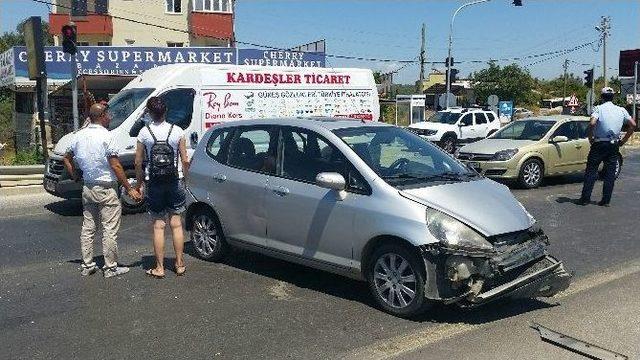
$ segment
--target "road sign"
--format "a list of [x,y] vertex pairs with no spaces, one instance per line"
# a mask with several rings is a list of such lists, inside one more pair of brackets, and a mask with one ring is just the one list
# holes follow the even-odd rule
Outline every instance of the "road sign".
[[[442,93],[439,97],[438,101],[438,105],[443,109],[447,107],[446,104],[447,95]],[[452,107],[456,106],[457,99],[453,93],[449,93],[448,100],[449,98],[449,103],[448,107]]]
[[576,108],[580,106],[578,99],[575,94],[572,94],[568,103],[567,104],[567,105],[570,109],[570,114],[574,114],[576,112]]
[[498,105],[499,99],[497,95],[491,95],[487,98],[487,102],[489,104],[487,105],[494,106]]

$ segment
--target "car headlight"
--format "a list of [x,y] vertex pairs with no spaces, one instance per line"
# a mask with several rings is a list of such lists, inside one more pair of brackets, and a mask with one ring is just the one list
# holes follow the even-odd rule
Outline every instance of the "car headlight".
[[426,215],[427,219],[427,226],[430,233],[444,245],[451,248],[465,249],[475,251],[491,251],[495,248],[484,237],[468,226],[456,219],[439,211],[429,208]]
[[519,150],[516,148],[512,149],[508,149],[499,151],[494,154],[492,158],[493,161],[506,161],[511,159]]

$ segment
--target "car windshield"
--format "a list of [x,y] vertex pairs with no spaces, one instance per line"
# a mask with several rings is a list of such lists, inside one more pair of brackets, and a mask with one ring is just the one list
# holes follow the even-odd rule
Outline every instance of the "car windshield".
[[334,130],[335,134],[340,138],[374,171],[382,178],[393,186],[409,186],[428,182],[451,181],[466,181],[478,175],[471,171],[434,145],[418,136],[401,128],[390,126],[362,126],[364,127],[347,128]]
[[108,103],[108,110],[111,117],[111,121],[109,125],[109,130],[113,130],[122,124],[140,105],[154,90],[153,88],[134,88],[130,89],[124,90],[114,96]]
[[492,136],[492,138],[497,139],[526,140],[530,140],[537,141],[546,135],[548,131],[552,128],[555,123],[554,121],[542,120],[519,120],[508,125]]
[[447,124],[455,124],[460,117],[462,113],[456,113],[445,111],[439,111],[441,112],[437,112],[430,117],[427,121],[430,122],[442,123]]

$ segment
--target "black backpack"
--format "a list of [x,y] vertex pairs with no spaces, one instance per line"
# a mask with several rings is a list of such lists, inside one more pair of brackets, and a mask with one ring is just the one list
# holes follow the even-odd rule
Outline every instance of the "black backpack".
[[178,169],[177,169],[175,152],[173,148],[168,142],[174,125],[172,124],[166,140],[162,141],[158,141],[148,125],[146,126],[155,143],[151,147],[150,152],[149,165],[149,179],[152,181],[163,181],[167,182],[178,178]]

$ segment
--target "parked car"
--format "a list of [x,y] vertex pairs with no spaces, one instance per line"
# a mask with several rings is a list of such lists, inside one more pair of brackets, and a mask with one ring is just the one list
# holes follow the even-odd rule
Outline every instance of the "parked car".
[[493,112],[476,108],[450,108],[450,109],[438,112],[431,116],[427,121],[415,123],[409,126],[409,130],[419,135],[424,138],[436,143],[449,153],[453,153],[458,143],[469,143],[484,138],[500,129],[500,122],[497,115]]
[[404,129],[390,125],[332,118],[270,119],[229,123],[212,128],[203,136],[193,156],[188,181],[188,207],[185,218],[194,250],[203,259],[220,260],[231,245],[368,282],[371,293],[382,309],[397,316],[414,316],[434,302],[456,303],[462,306],[477,306],[502,297],[548,297],[568,287],[570,279],[561,262],[547,254],[548,237],[535,225],[535,220],[512,195],[507,187],[480,176],[431,143]]
[[525,108],[515,108],[514,111],[513,118],[515,119],[519,119],[531,117],[534,115],[533,111],[529,110]]
[[[522,187],[529,188],[538,187],[546,176],[566,175],[584,172],[590,147],[587,135],[589,117],[563,116],[552,116],[523,119],[506,126],[489,138],[465,146],[459,149],[457,158],[474,168],[482,175],[493,178],[517,180]],[[623,162],[623,157],[619,153],[616,167],[616,177],[620,173]]]

